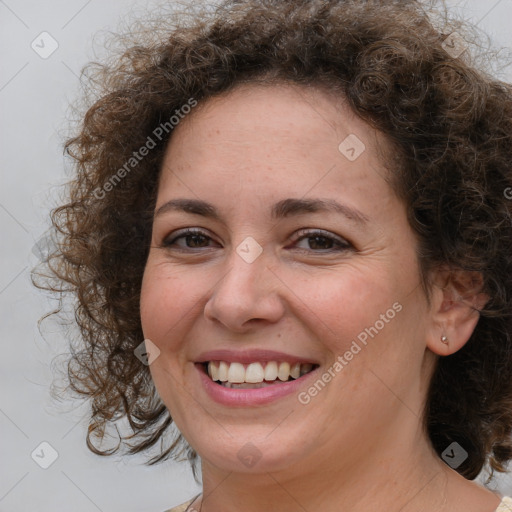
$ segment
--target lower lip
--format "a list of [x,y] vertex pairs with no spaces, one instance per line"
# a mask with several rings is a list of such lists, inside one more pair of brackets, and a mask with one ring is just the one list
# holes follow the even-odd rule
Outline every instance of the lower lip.
[[293,381],[278,383],[263,388],[245,389],[227,388],[214,382],[206,373],[202,364],[196,363],[195,365],[198,370],[203,387],[211,399],[223,405],[232,406],[238,406],[242,407],[268,404],[280,398],[294,393],[298,394],[299,391],[308,380],[317,373],[319,367],[312,371]]

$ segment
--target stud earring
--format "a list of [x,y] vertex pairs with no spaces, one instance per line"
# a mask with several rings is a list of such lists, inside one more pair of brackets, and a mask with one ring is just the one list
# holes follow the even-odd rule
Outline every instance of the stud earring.
[[447,337],[443,335],[441,338],[441,342],[447,345],[448,345],[448,339]]

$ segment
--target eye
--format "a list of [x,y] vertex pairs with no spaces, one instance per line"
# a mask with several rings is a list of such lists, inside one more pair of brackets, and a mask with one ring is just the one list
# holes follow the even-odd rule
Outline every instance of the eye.
[[[208,247],[208,242],[214,240],[203,231],[196,228],[186,228],[175,233],[163,240],[162,245],[165,248],[175,246],[182,249],[192,249]],[[177,241],[183,239],[184,243],[178,245]]]
[[335,236],[328,232],[321,230],[310,230],[302,229],[295,234],[294,241],[295,246],[299,241],[306,241],[309,247],[298,248],[301,249],[311,250],[315,252],[337,252],[350,250],[353,246],[343,238]]
[[[324,253],[350,250],[353,246],[344,239],[322,230],[312,230],[302,229],[297,232],[293,239],[293,243],[296,247],[298,242],[305,241],[310,247],[298,247],[299,250],[303,250]],[[215,241],[204,231],[197,228],[186,228],[175,233],[163,240],[162,246],[166,248],[178,248],[179,250],[194,249],[198,249],[212,247],[209,243]]]

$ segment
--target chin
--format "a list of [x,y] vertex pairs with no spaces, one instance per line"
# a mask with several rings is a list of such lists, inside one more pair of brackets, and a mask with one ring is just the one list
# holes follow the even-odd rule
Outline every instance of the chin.
[[291,448],[290,437],[287,435],[287,443],[290,448],[283,447],[283,440],[277,438],[265,441],[262,435],[262,441],[247,441],[251,438],[250,434],[237,442],[235,437],[224,445],[218,443],[213,450],[211,444],[206,446],[204,451],[198,446],[198,452],[203,462],[206,460],[211,464],[224,471],[240,473],[254,473],[279,472],[290,468],[299,463],[301,458],[296,448],[304,443],[294,443],[295,449]]

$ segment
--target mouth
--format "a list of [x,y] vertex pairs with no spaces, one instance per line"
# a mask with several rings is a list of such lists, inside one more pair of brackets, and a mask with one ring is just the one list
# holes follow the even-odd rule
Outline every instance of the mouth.
[[237,389],[256,389],[271,386],[278,386],[283,383],[297,380],[318,368],[318,364],[312,363],[277,361],[267,361],[261,362],[257,361],[249,363],[231,362],[219,360],[213,360],[196,363],[205,374],[216,384],[226,388]]

